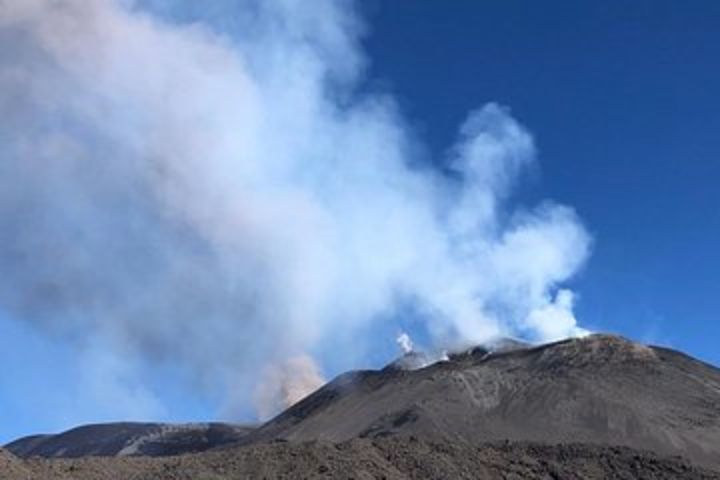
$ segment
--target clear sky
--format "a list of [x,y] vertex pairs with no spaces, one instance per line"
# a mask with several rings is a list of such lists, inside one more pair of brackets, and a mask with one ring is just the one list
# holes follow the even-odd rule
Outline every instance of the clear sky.
[[[502,105],[534,137],[537,161],[512,193],[512,204],[531,207],[548,198],[573,207],[592,239],[591,253],[580,269],[561,283],[575,291],[574,315],[582,328],[618,333],[639,341],[668,345],[720,366],[720,253],[720,27],[720,3],[712,1],[458,1],[417,0],[412,2],[371,0],[358,6],[365,23],[361,44],[367,68],[358,82],[362,91],[391,95],[418,144],[417,158],[432,159],[438,172],[469,111],[491,102]],[[275,331],[287,328],[291,336],[305,333],[285,323],[231,327],[222,321],[197,329],[193,315],[197,310],[221,317],[228,311],[205,305],[226,302],[226,296],[214,292],[187,304],[184,278],[166,302],[180,302],[180,308],[137,310],[168,314],[160,321],[144,316],[124,330],[92,319],[92,336],[71,320],[79,308],[114,307],[116,293],[138,296],[146,285],[150,296],[170,291],[154,287],[146,265],[164,267],[167,259],[145,243],[172,244],[172,252],[191,265],[208,265],[213,274],[198,281],[242,281],[206,260],[203,243],[175,226],[158,228],[144,196],[131,196],[131,206],[120,196],[100,200],[123,205],[117,221],[80,208],[72,210],[75,231],[58,235],[87,239],[87,232],[110,232],[84,245],[125,258],[139,251],[137,263],[107,264],[104,255],[92,258],[100,271],[109,265],[135,280],[131,290],[116,277],[97,288],[78,271],[74,250],[51,253],[76,276],[70,279],[100,298],[97,303],[67,301],[78,291],[48,288],[40,293],[58,296],[57,303],[25,306],[26,298],[14,291],[34,280],[19,267],[33,258],[15,258],[18,239],[35,238],[22,225],[39,225],[38,235],[51,236],[66,224],[28,216],[0,207],[0,268],[5,286],[0,291],[0,443],[28,433],[57,430],[82,422],[130,419],[181,421],[226,418],[227,399],[215,389],[203,389],[194,369],[215,358],[207,350],[223,350],[222,335],[238,342],[237,350],[264,351]],[[342,350],[354,339],[322,336],[310,350],[330,377],[345,368],[378,367],[398,353],[393,340],[401,326],[422,343],[428,343],[428,326],[395,313],[389,321],[349,324],[347,337],[372,331],[384,340],[370,351]],[[179,23],[211,17],[207,24],[234,39],[252,29],[246,18],[224,15],[229,2],[215,2],[219,12],[205,12],[193,1],[178,9],[174,2],[149,0],[140,6]],[[59,122],[93,144],[89,150],[121,158],[136,144],[125,140],[122,150],[103,143],[127,130],[116,125],[153,125],[140,112],[155,98],[139,96],[140,101],[106,122],[115,128],[102,136],[59,115]],[[219,112],[236,100],[223,84],[190,75],[173,93],[194,85],[224,94],[201,96],[186,108],[208,103]],[[274,130],[264,145],[284,159],[283,142],[304,150],[303,140],[346,135],[343,130],[320,130],[301,130],[300,140]],[[259,98],[277,112],[288,102],[297,110],[278,115],[284,128],[313,109],[296,98],[261,94]],[[9,100],[0,107],[16,113],[17,124],[48,127],[44,110],[9,110]],[[161,59],[166,49],[205,45],[202,34],[185,33],[157,47]],[[366,238],[354,227],[367,225],[359,217],[335,228],[340,238]],[[20,63],[15,52],[0,46],[0,74]],[[0,6],[0,43],[16,34],[2,21],[17,13]],[[178,333],[165,343],[156,335],[178,315]],[[24,178],[14,153],[7,154],[8,178]],[[114,64],[107,91],[120,91],[137,83],[112,83],[123,69]],[[0,143],[14,147],[12,124],[0,125]],[[274,79],[273,66],[255,58],[260,78]],[[295,222],[280,234],[280,244],[295,244]],[[184,79],[185,65],[170,58],[164,66]],[[14,184],[0,180],[0,194],[15,201]],[[347,48],[327,29],[327,44],[343,54]],[[327,50],[335,67],[357,61]],[[299,65],[297,91],[306,92],[302,80],[312,63]],[[186,365],[165,351],[175,347],[190,359]],[[313,28],[322,30],[322,8],[318,18],[301,18]],[[229,63],[222,51],[211,49],[209,71],[217,58]],[[372,250],[386,260],[403,249],[386,253],[385,244]],[[45,312],[55,306],[64,308],[61,321]],[[351,273],[372,263],[365,261],[345,268]],[[242,381],[236,395],[252,396]],[[381,195],[374,184],[361,194]],[[130,238],[126,243],[113,241],[118,232]],[[234,353],[221,358],[257,359]],[[155,77],[142,78],[151,92]],[[323,148],[308,147],[311,154],[323,155]],[[197,349],[184,346],[200,336]],[[213,192],[226,184],[213,179]],[[136,349],[153,355],[126,355]],[[289,197],[295,206],[306,197]],[[248,410],[235,419],[252,419]],[[348,250],[362,259],[364,250]],[[93,66],[70,64],[79,71]],[[338,127],[325,119],[317,125]],[[355,130],[378,125],[362,123]],[[404,173],[390,179],[407,180]],[[43,62],[34,58],[30,69]],[[240,74],[231,85],[243,82]]]

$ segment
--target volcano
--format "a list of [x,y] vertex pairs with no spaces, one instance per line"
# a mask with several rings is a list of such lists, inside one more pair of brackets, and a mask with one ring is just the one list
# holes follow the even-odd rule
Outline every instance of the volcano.
[[22,457],[39,456],[49,458],[57,457],[72,458],[91,456],[134,456],[138,455],[153,456],[178,455],[184,453],[199,452],[226,444],[235,443],[252,430],[250,426],[220,423],[200,423],[178,424],[119,422],[113,423],[81,426],[56,435],[35,435],[21,438],[6,445],[5,448],[17,456]]
[[[258,478],[339,477],[353,472],[359,478],[720,478],[720,370],[675,350],[643,345],[612,335],[593,335],[537,346],[514,341],[475,347],[452,353],[428,365],[429,356],[413,354],[411,361],[394,361],[384,369],[346,372],[257,429],[238,431],[217,441],[204,434],[181,437],[193,439],[178,449],[168,448],[175,429],[154,424],[115,424],[83,427],[57,436],[27,438],[6,446],[18,456],[42,455],[56,457],[110,455],[104,458],[25,460],[11,458],[6,463],[16,469],[30,468],[34,476],[7,478],[49,478],[47,473],[73,467],[74,478],[102,480],[135,474],[135,478]],[[149,438],[162,439],[152,448]],[[129,454],[136,456],[120,459],[115,456]]]
[[338,442],[360,437],[379,437],[404,434],[450,442],[527,441],[549,443],[578,442],[606,445],[619,445],[671,455],[681,455],[699,464],[719,466],[720,462],[720,370],[681,353],[665,348],[644,346],[616,336],[593,335],[534,347],[520,345],[494,351],[483,348],[474,348],[424,368],[409,371],[393,368],[376,371],[360,371],[344,374],[249,435],[245,441],[281,439],[296,442],[315,440]]

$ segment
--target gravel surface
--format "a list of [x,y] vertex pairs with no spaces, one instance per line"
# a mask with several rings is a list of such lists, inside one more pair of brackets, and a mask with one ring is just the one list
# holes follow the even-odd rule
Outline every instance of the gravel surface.
[[667,458],[623,447],[605,447],[583,444],[546,445],[520,442],[475,445],[428,442],[412,437],[395,437],[374,439],[357,439],[336,444],[325,442],[288,443],[280,442],[170,457],[91,457],[79,459],[49,459],[33,458],[23,461],[1,457],[0,477],[4,480],[119,480],[159,480],[299,479],[306,478],[376,479],[538,479],[720,479],[720,474],[694,466],[680,458]]

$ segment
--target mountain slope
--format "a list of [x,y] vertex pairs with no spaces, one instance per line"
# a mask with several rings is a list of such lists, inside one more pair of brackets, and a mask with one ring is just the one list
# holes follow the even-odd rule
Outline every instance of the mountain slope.
[[242,440],[247,443],[277,439],[296,441],[319,440],[342,441],[357,437],[378,437],[401,434],[408,434],[454,442],[479,442],[505,440],[553,443],[576,442],[626,446],[671,455],[682,455],[698,463],[714,467],[720,466],[720,370],[669,349],[643,346],[615,336],[593,335],[582,339],[574,339],[536,347],[493,353],[478,349],[419,370],[404,371],[393,368],[380,371],[362,371],[343,375],[266,424]]
[[696,480],[719,480],[720,474],[697,467],[681,459],[667,458],[627,448],[577,444],[547,445],[520,442],[471,445],[463,443],[434,442],[412,437],[394,436],[374,439],[354,439],[343,443],[314,442],[296,443],[278,442],[168,457],[89,457],[77,459],[30,459],[23,462],[28,471],[13,475],[0,469],[0,477],[4,480],[114,480],[121,479],[146,480],[210,480],[294,478],[343,478],[396,480],[417,479],[486,479],[531,480],[564,479],[591,480],[595,479]]
[[23,479],[30,478],[30,471],[25,466],[22,461],[6,450],[0,448],[0,478],[4,479],[8,478],[9,479],[14,478]]
[[45,457],[119,456],[139,455],[160,456],[202,451],[225,444],[236,442],[253,429],[246,426],[218,423],[174,424],[124,422],[81,426],[56,435],[38,435],[21,438],[4,446],[11,452],[20,457],[40,456]]

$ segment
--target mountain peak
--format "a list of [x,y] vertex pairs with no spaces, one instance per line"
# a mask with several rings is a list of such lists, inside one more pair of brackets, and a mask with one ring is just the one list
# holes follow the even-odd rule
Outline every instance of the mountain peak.
[[524,350],[534,347],[530,343],[511,337],[500,337],[469,347],[451,350],[448,354],[449,361],[461,361],[469,359],[487,359],[490,355]]
[[402,355],[383,368],[382,371],[415,370],[426,367],[441,361],[459,362],[473,359],[477,360],[486,358],[491,354],[504,353],[531,348],[532,344],[510,337],[499,337],[489,341],[471,346],[431,352],[426,352],[418,350],[413,350]]
[[543,351],[539,361],[547,364],[560,363],[567,367],[581,367],[588,364],[594,364],[601,365],[609,363],[638,362],[653,362],[658,360],[658,356],[652,348],[642,344],[634,342],[618,335],[599,333],[552,343],[541,347]]
[[396,435],[415,435],[430,438],[460,439],[471,442],[507,440],[563,442],[570,438],[583,442],[615,444],[673,454],[682,454],[706,465],[720,454],[720,420],[716,414],[720,403],[720,370],[671,350],[646,346],[615,335],[595,334],[537,346],[505,342],[494,352],[489,345],[481,345],[449,355],[449,359],[415,370],[386,369],[339,377],[248,436],[248,441],[283,439],[294,441],[321,440],[342,441],[357,437],[382,437]]

